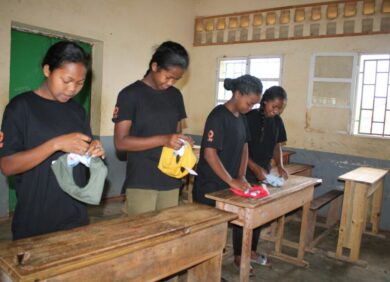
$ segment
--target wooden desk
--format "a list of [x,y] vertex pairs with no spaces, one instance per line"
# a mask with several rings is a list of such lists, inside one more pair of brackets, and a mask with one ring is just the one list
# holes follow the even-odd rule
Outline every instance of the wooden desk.
[[[315,184],[321,183],[320,179],[291,175],[282,188],[275,188],[269,187],[270,195],[267,197],[259,199],[243,198],[234,194],[228,189],[208,194],[205,196],[216,201],[216,207],[222,210],[233,212],[238,215],[238,219],[233,221],[232,223],[243,227],[243,239],[240,272],[240,281],[249,281],[250,259],[251,245],[253,229],[278,218],[278,222],[277,239],[275,243],[275,256],[285,261],[303,266],[308,265],[303,259],[304,255],[307,220],[309,210]],[[301,229],[297,257],[294,257],[282,254],[282,246],[284,222],[284,215],[303,206]]]
[[[334,258],[363,265],[368,265],[365,261],[359,260],[360,248],[362,235],[366,228],[366,220],[368,219],[371,226],[371,232],[364,232],[373,235],[378,235],[383,192],[384,186],[384,177],[388,172],[388,170],[365,167],[360,167],[339,177],[339,179],[345,181],[344,197],[336,253],[330,252],[327,254]],[[349,255],[344,255],[344,249],[349,249]]]
[[[0,281],[123,281],[156,281],[183,270],[189,269],[182,279],[186,281],[220,281],[222,256],[227,236],[227,222],[238,217],[234,214],[221,211],[207,206],[195,204],[188,204],[173,208],[145,214],[135,217],[124,216],[67,231],[57,232],[11,242],[4,242],[0,244]],[[19,252],[29,253],[30,257],[23,265],[18,264],[16,257]]]

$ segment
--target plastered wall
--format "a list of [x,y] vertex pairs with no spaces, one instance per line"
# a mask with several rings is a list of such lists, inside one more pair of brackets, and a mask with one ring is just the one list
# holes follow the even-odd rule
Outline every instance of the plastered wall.
[[[192,49],[191,77],[188,86],[186,105],[189,117],[188,124],[189,131],[194,134],[202,134],[203,127],[205,118],[215,104],[217,69],[217,60],[222,57],[263,56],[282,55],[283,61],[282,84],[288,92],[289,99],[287,108],[283,115],[288,132],[288,146],[298,148],[379,159],[390,159],[390,140],[385,139],[358,137],[349,135],[351,113],[347,110],[330,110],[313,113],[307,109],[307,102],[310,62],[313,53],[336,52],[381,53],[389,53],[390,35],[377,35],[375,36],[364,36],[284,41],[196,47]],[[197,15],[205,16],[283,6],[299,4],[315,3],[320,1],[230,1],[204,1],[197,1],[196,10]],[[317,125],[314,129],[312,123]]]
[[[111,118],[117,94],[124,86],[142,77],[146,70],[148,63],[153,52],[153,47],[166,40],[178,41],[188,49],[192,46],[192,35],[194,12],[192,0],[166,0],[162,1],[144,0],[71,0],[64,1],[55,0],[0,0],[0,116],[2,116],[5,106],[8,102],[10,43],[10,34],[11,26],[20,26],[35,30],[61,35],[65,35],[84,40],[94,44],[94,81],[92,97],[92,123],[94,135],[113,135],[113,127]],[[185,91],[185,85],[181,86]]]

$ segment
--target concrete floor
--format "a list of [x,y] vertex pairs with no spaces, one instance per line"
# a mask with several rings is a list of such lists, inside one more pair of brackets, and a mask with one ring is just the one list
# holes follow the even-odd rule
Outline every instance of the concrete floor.
[[[315,254],[305,253],[305,260],[311,264],[308,268],[302,268],[271,258],[272,267],[254,266],[254,272],[255,276],[251,277],[250,281],[313,281],[317,282],[328,281],[352,281],[356,282],[363,281],[390,281],[390,232],[384,233],[388,238],[382,239],[366,235],[363,236],[360,258],[368,262],[368,267],[362,267],[343,262],[337,261],[326,256],[326,251],[334,251],[336,247],[338,232],[334,231],[316,247],[320,250]],[[121,213],[121,209],[122,203],[115,202],[97,207],[91,207],[89,211],[91,222],[95,222],[116,217]],[[231,228],[229,228],[228,240],[224,255],[222,273],[223,278],[230,282],[239,281],[239,274],[237,270],[233,265],[233,253],[231,241]],[[285,231],[285,237],[291,240],[297,240],[300,226],[298,222],[292,221],[286,224]],[[8,240],[11,238],[10,225],[10,221],[2,221],[0,224],[0,240]],[[262,253],[271,253],[274,244],[269,242],[261,241],[258,246],[258,251]],[[286,247],[282,250],[288,253],[295,254],[295,250]]]

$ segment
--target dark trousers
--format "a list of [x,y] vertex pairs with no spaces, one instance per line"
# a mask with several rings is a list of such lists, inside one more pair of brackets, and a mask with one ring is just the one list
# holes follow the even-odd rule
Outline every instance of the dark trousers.
[[[233,243],[234,255],[237,256],[241,256],[242,244],[243,233],[243,229],[241,226],[233,225]],[[262,227],[257,227],[259,228],[253,229],[253,233],[251,246],[251,250],[255,252],[257,248]]]

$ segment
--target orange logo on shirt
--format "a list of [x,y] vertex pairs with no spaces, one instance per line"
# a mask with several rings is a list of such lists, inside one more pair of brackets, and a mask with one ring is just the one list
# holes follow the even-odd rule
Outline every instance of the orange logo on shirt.
[[116,106],[114,109],[113,116],[114,119],[118,118],[119,109],[120,108]]
[[208,135],[208,142],[213,142],[214,138],[214,134],[213,130],[209,130]]

